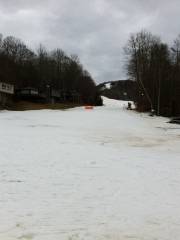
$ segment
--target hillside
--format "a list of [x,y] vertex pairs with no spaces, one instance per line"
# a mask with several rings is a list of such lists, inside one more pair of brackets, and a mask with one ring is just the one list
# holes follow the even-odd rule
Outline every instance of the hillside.
[[119,80],[115,81],[111,81],[102,83],[97,86],[98,90],[102,96],[104,96],[113,99],[119,100],[134,101],[136,97],[136,84],[134,81],[128,80]]

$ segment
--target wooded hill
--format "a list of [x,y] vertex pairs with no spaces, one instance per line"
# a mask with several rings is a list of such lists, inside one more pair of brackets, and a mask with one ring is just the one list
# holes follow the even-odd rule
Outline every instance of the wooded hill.
[[[27,47],[25,43],[18,39],[12,36],[10,36],[3,38],[2,34],[0,34],[0,81],[3,82],[13,84],[16,90],[26,88],[32,88],[37,89],[42,94],[47,94],[47,88],[52,89],[60,94],[63,93],[63,96],[69,96],[75,93],[75,94],[79,96],[81,102],[94,105],[101,104],[101,100],[97,92],[95,83],[88,71],[84,69],[78,57],[75,55],[68,56],[62,49],[56,49],[52,51],[48,51],[44,46],[40,45],[36,52]],[[63,98],[65,101],[69,101],[70,97],[67,100]]]
[[139,33],[131,35],[127,44],[125,51],[127,59],[127,72],[130,79],[134,80],[137,84],[137,97],[136,101],[138,109],[142,111],[146,111],[153,110],[157,115],[170,116],[175,116],[180,115],[180,34],[171,46],[165,43],[157,36],[145,31],[138,32]]
[[112,81],[104,82],[100,84],[97,86],[98,90],[100,93],[102,95],[112,99],[122,100],[131,101],[136,101],[136,89],[137,89],[135,81],[127,80],[115,80],[117,81]]

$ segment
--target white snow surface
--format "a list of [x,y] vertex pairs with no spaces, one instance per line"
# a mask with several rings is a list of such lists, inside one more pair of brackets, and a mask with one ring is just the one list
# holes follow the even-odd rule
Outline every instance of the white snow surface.
[[106,83],[105,85],[106,89],[111,89],[111,83]]
[[0,111],[0,118],[0,240],[13,240],[17,239],[28,240],[142,240],[180,240],[180,126],[167,124],[167,118],[154,117],[126,110],[127,103],[104,98],[105,106],[87,110],[83,108],[76,108],[64,111],[50,110],[16,112],[10,111]]

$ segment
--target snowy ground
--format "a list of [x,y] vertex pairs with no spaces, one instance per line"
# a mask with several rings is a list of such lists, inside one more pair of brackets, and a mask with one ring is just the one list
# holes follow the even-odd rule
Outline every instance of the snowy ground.
[[49,110],[18,112],[10,112],[6,111],[0,112],[0,240],[13,240],[17,239],[28,240],[141,240],[180,240],[180,126],[167,124],[167,118],[153,118],[146,115],[125,110],[122,102],[105,99],[106,106],[88,110],[78,108],[66,111],[53,111]]

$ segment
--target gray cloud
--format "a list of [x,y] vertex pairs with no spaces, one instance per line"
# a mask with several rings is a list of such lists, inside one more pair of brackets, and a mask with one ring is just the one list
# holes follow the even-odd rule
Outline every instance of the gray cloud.
[[163,0],[110,0],[33,0],[29,1],[19,0],[0,0],[0,31],[4,36],[9,35],[13,35],[22,39],[32,48],[36,48],[40,42],[51,49],[58,47],[62,48],[70,54],[74,53],[78,55],[84,65],[90,72],[97,82],[126,78],[126,75],[123,66],[124,64],[123,47],[126,43],[130,33],[139,31],[145,28],[161,36],[164,41],[171,42],[180,33],[180,29],[178,24],[180,8],[180,4],[179,0],[173,0],[171,1]]

